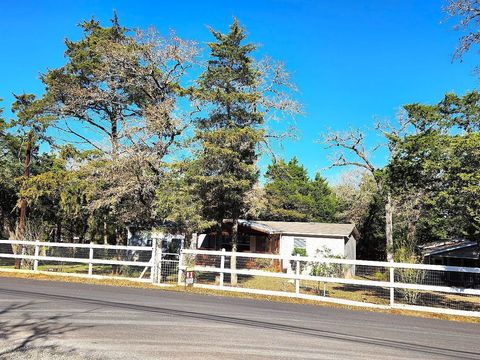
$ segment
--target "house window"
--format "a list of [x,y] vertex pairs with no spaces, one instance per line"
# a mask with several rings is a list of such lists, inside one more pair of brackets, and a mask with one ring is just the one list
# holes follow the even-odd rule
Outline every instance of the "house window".
[[256,236],[256,252],[265,253],[267,250],[267,238],[262,236]]
[[304,238],[294,238],[294,248],[306,249],[306,239]]

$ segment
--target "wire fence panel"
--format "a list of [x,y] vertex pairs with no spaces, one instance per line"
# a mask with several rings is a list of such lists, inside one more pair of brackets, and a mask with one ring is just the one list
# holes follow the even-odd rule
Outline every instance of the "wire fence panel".
[[293,256],[202,250],[183,250],[180,271],[195,271],[195,285],[237,291],[305,298],[348,304],[381,307],[406,307],[427,311],[443,312],[453,314],[480,316],[480,268],[455,267],[419,264],[410,264],[329,258]]

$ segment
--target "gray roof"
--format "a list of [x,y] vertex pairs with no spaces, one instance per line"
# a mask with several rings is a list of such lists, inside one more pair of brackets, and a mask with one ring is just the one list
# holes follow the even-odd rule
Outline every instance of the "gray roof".
[[330,236],[337,236],[348,237],[353,234],[357,239],[359,234],[354,224],[327,223],[311,222],[294,222],[272,221],[254,221],[240,220],[240,223],[245,226],[250,227],[255,230],[272,234],[276,233],[283,234]]
[[418,246],[423,256],[429,256],[433,255],[446,253],[451,252],[455,250],[463,249],[476,246],[477,242],[464,239],[451,239],[445,240],[432,242],[424,244]]

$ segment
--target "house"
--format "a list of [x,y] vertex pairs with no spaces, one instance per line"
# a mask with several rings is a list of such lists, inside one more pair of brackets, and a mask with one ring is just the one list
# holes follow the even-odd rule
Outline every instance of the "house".
[[[418,246],[420,252],[425,263],[429,264],[449,266],[470,267],[480,267],[480,248],[477,242],[463,239],[451,239],[449,240],[437,241],[428,243]],[[445,272],[443,280],[447,283],[455,285],[470,286],[479,282],[479,278],[476,274],[456,272]]]
[[[254,221],[246,220],[238,220],[238,242],[237,251],[245,252],[278,254],[286,256],[291,256],[295,248],[304,250],[307,256],[336,256],[348,259],[356,259],[356,247],[359,237],[359,233],[354,224],[323,223],[313,222]],[[203,234],[198,237],[197,248],[217,250],[224,248],[228,251],[231,250],[232,221],[226,220],[221,229]],[[283,270],[288,270],[291,262],[283,262]]]

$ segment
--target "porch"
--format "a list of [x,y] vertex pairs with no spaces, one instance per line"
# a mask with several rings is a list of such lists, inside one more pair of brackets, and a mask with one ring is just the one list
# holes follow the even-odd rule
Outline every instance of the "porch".
[[[279,254],[280,246],[280,234],[272,234],[254,229],[239,223],[238,232],[237,251],[240,252],[262,253],[273,254]],[[220,232],[213,229],[199,237],[198,246],[199,249],[210,250],[220,250],[223,248],[227,251],[232,251],[232,223],[224,223]]]

